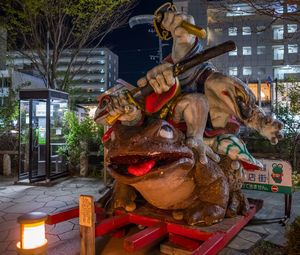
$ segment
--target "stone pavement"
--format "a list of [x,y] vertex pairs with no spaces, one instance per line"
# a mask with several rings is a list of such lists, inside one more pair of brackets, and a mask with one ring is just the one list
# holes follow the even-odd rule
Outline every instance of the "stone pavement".
[[[64,180],[51,187],[37,186],[13,185],[13,179],[4,179],[0,177],[0,255],[16,255],[16,244],[19,239],[19,226],[16,220],[22,214],[33,211],[39,211],[49,213],[64,208],[78,205],[78,199],[80,195],[92,195],[96,201],[101,197],[98,190],[104,189],[102,181],[98,179],[90,178],[72,178]],[[287,228],[282,226],[276,222],[271,223],[274,218],[282,217],[284,213],[284,195],[264,192],[252,191],[244,191],[248,197],[264,199],[265,203],[263,208],[255,217],[219,254],[224,255],[238,255],[247,254],[262,239],[281,245],[285,244],[284,234]],[[79,224],[77,218],[65,222],[50,226],[46,226],[46,234],[49,243],[47,253],[49,255],[70,255],[79,254]],[[292,219],[300,215],[300,192],[293,194],[293,202]],[[102,239],[97,239],[98,242],[112,243],[111,246],[120,247],[118,239],[111,241]],[[128,254],[119,249],[117,252],[103,252],[100,254]],[[146,254],[154,254],[154,252],[148,252]]]

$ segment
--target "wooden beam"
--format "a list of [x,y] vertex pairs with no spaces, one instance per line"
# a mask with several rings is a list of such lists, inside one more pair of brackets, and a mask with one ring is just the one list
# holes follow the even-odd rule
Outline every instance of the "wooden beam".
[[75,218],[79,217],[79,207],[77,206],[75,207],[70,208],[63,210],[62,210],[54,214],[49,214],[47,219],[46,224],[51,225],[52,225]]
[[80,235],[80,255],[95,255],[95,216],[94,201],[92,196],[87,196],[81,195],[79,199],[79,213]]
[[95,230],[95,236],[97,237],[110,232],[113,230],[120,228],[126,225],[130,224],[130,219],[128,214],[124,214],[126,215],[113,216],[109,218],[102,221],[101,222],[101,223],[96,225]]
[[140,249],[153,242],[160,238],[168,233],[167,227],[167,223],[159,223],[154,226],[150,227],[149,227],[129,237],[124,240],[124,249],[129,252],[133,252]]
[[187,249],[192,251],[197,249],[199,246],[201,242],[202,241],[196,240],[179,235],[171,233],[169,235],[169,241]]

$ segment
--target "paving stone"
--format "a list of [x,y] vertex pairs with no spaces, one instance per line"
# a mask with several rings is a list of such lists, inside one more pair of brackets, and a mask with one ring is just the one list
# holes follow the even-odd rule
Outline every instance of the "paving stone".
[[[1,242],[5,241],[8,236],[9,232],[10,231],[1,231],[0,234],[0,244],[1,246]],[[1,252],[1,248],[0,250]]]
[[262,238],[261,237],[259,234],[249,231],[243,230],[242,230],[238,233],[238,237],[240,237],[244,239],[252,242],[255,243]]
[[71,230],[71,231],[58,235],[61,240],[74,239],[79,237],[80,236],[80,232],[75,230]]
[[39,202],[47,202],[55,200],[55,196],[41,195],[37,196],[34,200],[34,201]]
[[66,207],[66,203],[65,203],[61,201],[49,201],[51,202],[47,202],[45,206],[47,207],[51,207],[60,208]]
[[275,233],[268,235],[264,240],[280,246],[284,246],[285,245],[287,240],[284,235],[285,234],[283,234],[279,232],[275,232]]
[[263,234],[267,234],[269,233],[263,226],[259,225],[248,225],[243,228],[246,230],[248,230],[256,232]]
[[6,220],[2,217],[0,217],[0,224]]
[[0,230],[2,231],[6,231],[17,227],[18,225],[19,224],[15,221],[6,221],[0,224]]
[[247,240],[241,238],[237,236],[237,237],[234,238],[227,246],[227,247],[238,250],[245,250],[250,249],[253,245],[254,247],[254,243]]
[[55,201],[59,201],[68,202],[71,200],[72,201],[73,200],[72,197],[71,197],[67,195],[62,195],[64,196],[59,196],[55,198]]
[[17,198],[13,199],[13,202],[19,203],[20,202],[30,202],[34,200],[37,196],[38,195],[27,195]]
[[8,231],[8,235],[6,239],[6,241],[18,241],[20,238],[20,228],[19,226],[15,227],[17,228],[11,229]]
[[17,254],[16,243],[18,242],[14,241],[11,241],[6,250],[7,250],[5,253],[5,255],[9,254],[9,252],[16,252],[13,254]]
[[0,240],[0,254],[3,254],[4,255],[4,252],[9,244],[8,242],[1,242]]
[[59,237],[57,235],[47,234],[46,235],[46,239],[48,240],[48,244],[51,244],[55,242],[60,241]]
[[32,202],[28,203],[29,202],[25,203],[18,203],[6,209],[2,210],[3,211],[7,213],[25,213],[32,212],[39,208],[43,207],[46,204],[44,203]]
[[0,197],[0,201],[3,202],[8,202],[12,201],[12,198],[1,196]]
[[57,208],[53,207],[43,207],[36,209],[36,211],[41,212],[47,213],[48,214],[53,212],[57,210]]
[[74,224],[77,224],[78,226],[79,222],[79,217],[75,218],[74,218],[68,221]]
[[217,254],[220,255],[245,255],[245,253],[240,252],[236,250],[229,248],[224,248]]
[[20,214],[14,213],[9,213],[5,215],[2,217],[6,220],[17,220],[18,217],[24,214],[22,213],[23,214],[19,213]]
[[0,217],[4,215],[5,215],[5,213],[0,211]]
[[4,202],[6,203],[1,203],[0,206],[0,210],[3,211],[7,208],[15,205],[14,204],[13,202]]
[[74,224],[71,223],[67,221],[66,222],[62,222],[55,225],[54,224],[54,228],[47,233],[53,234],[55,234],[59,235],[67,232],[72,230],[74,225]]

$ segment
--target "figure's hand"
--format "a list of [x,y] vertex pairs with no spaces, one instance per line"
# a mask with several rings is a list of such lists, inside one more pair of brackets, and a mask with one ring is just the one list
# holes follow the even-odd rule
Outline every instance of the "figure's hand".
[[152,88],[153,88],[155,93],[157,94],[161,94],[169,90],[175,83],[175,79],[173,75],[172,66],[171,64],[167,63],[163,64],[162,64],[155,67],[149,71],[147,73],[146,77],[144,77],[138,80],[137,83],[139,87],[143,87],[147,85],[148,81]]
[[164,28],[171,32],[173,39],[173,43],[172,56],[174,63],[176,63],[186,55],[192,48],[195,42],[196,38],[196,36],[188,33],[187,30],[182,27],[181,26],[182,21],[185,21],[189,23],[194,25],[195,23],[193,16],[182,14],[183,13],[167,12],[164,14],[164,18],[161,24],[165,27]]
[[128,122],[140,119],[141,115],[142,115],[141,110],[137,109],[138,108],[134,105],[130,104],[127,99],[126,95],[122,94],[117,95],[119,96],[112,97],[112,99],[107,105],[107,110],[110,115],[113,116],[120,114],[120,117],[117,119],[121,121],[126,121]]
[[203,140],[195,138],[196,137],[190,137],[186,139],[186,145],[190,148],[195,149],[198,153],[201,165],[202,164],[207,164],[208,162],[207,156],[213,160],[218,163],[220,161],[220,157],[215,153],[213,151],[209,146],[205,144]]
[[272,116],[265,116],[263,120],[264,121],[264,125],[262,127],[260,131],[260,133],[269,139],[272,145],[275,145],[279,142],[277,141],[282,139],[284,135],[282,130],[284,126],[282,122],[276,119],[272,118]]

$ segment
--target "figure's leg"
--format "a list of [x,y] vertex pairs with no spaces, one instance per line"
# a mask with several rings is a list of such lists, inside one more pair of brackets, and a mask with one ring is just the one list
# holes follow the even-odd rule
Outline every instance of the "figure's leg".
[[206,98],[203,94],[194,93],[185,95],[177,104],[175,110],[172,120],[178,123],[182,121],[186,123],[187,128],[186,135],[186,145],[198,152],[200,162],[203,164],[207,164],[207,156],[217,162],[219,161],[219,156],[212,151],[212,149],[203,142],[203,135],[206,125],[209,108],[208,102]]
[[197,195],[198,198],[190,208],[186,209],[184,217],[188,223],[188,224],[192,225],[203,222],[208,225],[210,225],[223,219],[225,215],[229,196],[229,191],[228,184],[226,178],[221,169],[216,163],[209,159],[208,164],[204,165],[198,163],[196,166],[195,175],[195,180],[197,184],[198,188],[197,192],[199,192]]
[[136,205],[134,201],[136,197],[136,192],[134,188],[128,185],[120,183],[116,181],[115,181],[111,191],[104,195],[98,202],[100,206],[105,208],[108,214],[112,214],[115,208],[123,208],[127,211],[134,211],[136,207]]

